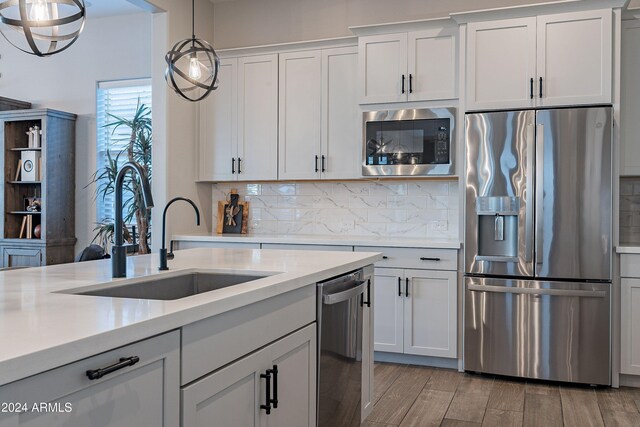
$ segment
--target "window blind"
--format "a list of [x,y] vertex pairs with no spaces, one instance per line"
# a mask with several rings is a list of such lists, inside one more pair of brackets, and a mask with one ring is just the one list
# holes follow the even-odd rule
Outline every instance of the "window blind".
[[[113,126],[106,126],[116,120],[110,114],[130,120],[135,114],[139,102],[151,108],[152,96],[150,79],[138,79],[134,80],[98,82],[97,95],[96,117],[97,127],[97,170],[102,171],[108,162],[107,151],[111,152],[112,158],[115,159],[118,153],[127,146],[130,136],[130,129],[125,126],[121,126],[114,131]],[[96,221],[100,222],[106,219],[114,219],[113,209],[116,195],[112,193],[103,198],[100,193],[96,200]],[[126,152],[119,157],[119,166],[127,162]],[[128,195],[123,194],[123,199],[127,199]]]

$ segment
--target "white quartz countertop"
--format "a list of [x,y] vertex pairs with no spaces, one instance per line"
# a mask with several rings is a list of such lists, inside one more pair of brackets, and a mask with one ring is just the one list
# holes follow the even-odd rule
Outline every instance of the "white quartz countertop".
[[[169,271],[158,272],[158,253],[127,258],[127,278],[111,279],[111,260],[103,260],[0,272],[0,338],[0,385],[4,384],[192,323],[206,318],[336,276],[375,262],[382,258],[380,253],[311,252],[272,250],[234,249],[190,249],[175,252],[175,259],[169,261]],[[57,292],[98,284],[113,286],[152,275],[162,276],[181,274],[189,271],[221,271],[230,273],[247,274],[264,272],[272,275],[262,279],[172,301],[128,299],[68,294]]]
[[417,248],[429,248],[460,249],[461,245],[459,240],[454,240],[414,238],[409,238],[405,237],[399,238],[376,236],[329,236],[307,235],[270,235],[260,234],[228,235],[174,235],[172,240],[181,241],[218,242],[236,243],[241,242],[247,243],[302,244],[331,245],[364,246],[394,247]]
[[640,246],[620,246],[616,247],[616,252],[620,254],[640,254]]

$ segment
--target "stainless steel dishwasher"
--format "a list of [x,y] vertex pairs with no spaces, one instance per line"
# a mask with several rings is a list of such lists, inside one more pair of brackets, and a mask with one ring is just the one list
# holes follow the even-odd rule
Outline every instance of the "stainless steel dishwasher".
[[317,293],[318,383],[318,398],[317,415],[319,427],[330,427],[354,425],[360,425],[363,369],[362,365],[363,323],[363,305],[370,305],[371,275],[365,275],[365,271],[361,269],[318,284]]

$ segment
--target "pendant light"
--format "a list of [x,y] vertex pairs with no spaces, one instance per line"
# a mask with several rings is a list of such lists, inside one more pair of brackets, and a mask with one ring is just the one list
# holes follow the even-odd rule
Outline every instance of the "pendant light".
[[58,53],[70,47],[77,39],[84,27],[86,12],[84,0],[5,0],[0,2],[0,31],[6,40],[21,51],[41,57],[48,56]]
[[179,95],[189,101],[196,102],[205,98],[218,87],[218,73],[220,66],[220,61],[213,47],[207,42],[195,37],[195,1],[192,0],[192,37],[178,42],[173,47],[165,56],[167,67],[165,71],[165,78],[169,86]]

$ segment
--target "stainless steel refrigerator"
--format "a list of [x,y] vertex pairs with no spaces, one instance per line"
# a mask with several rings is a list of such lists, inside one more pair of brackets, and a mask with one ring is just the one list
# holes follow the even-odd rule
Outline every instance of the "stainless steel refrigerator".
[[466,123],[465,292],[464,370],[513,376],[593,384],[610,384],[610,292],[612,271],[612,108],[592,107],[498,112],[467,114]]

